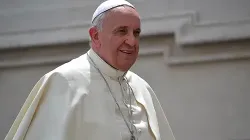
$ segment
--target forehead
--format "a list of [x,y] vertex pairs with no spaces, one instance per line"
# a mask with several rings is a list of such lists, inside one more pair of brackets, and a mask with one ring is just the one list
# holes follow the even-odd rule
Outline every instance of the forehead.
[[115,8],[106,13],[105,18],[103,20],[103,25],[106,26],[116,27],[117,26],[126,26],[136,28],[140,28],[140,18],[138,12],[134,9],[130,7],[126,6],[121,6],[116,8]]

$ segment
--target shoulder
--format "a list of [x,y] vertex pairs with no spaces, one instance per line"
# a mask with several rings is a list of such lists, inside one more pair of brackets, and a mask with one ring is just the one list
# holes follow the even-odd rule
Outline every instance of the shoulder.
[[44,85],[53,84],[53,83],[61,85],[68,86],[71,88],[76,88],[76,86],[80,84],[84,87],[83,84],[87,86],[90,80],[89,81],[90,73],[90,65],[85,53],[82,55],[72,60],[57,67],[51,71],[47,73],[42,77],[40,79],[37,83],[39,85]]
[[152,89],[151,88],[147,81],[145,80],[141,77],[135,73],[131,71],[128,71],[126,76],[127,78],[131,83],[132,84],[134,84],[145,87],[148,89]]
[[130,71],[130,72],[126,73],[128,74],[126,75],[130,85],[133,90],[136,97],[143,96],[145,101],[150,104],[152,103],[153,99],[152,97],[155,97],[155,94],[153,90],[146,80],[145,80],[138,75]]
[[90,67],[90,65],[87,59],[86,54],[84,54],[68,62],[63,64],[51,71],[46,74],[48,76],[59,75],[70,81],[79,76],[80,75],[86,75],[87,72],[88,74]]

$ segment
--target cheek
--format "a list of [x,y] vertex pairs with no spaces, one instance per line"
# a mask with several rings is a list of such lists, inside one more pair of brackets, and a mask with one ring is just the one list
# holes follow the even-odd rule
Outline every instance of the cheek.
[[112,49],[112,51],[117,52],[118,52],[120,47],[123,45],[124,41],[122,39],[118,38],[113,40],[112,40],[110,45]]

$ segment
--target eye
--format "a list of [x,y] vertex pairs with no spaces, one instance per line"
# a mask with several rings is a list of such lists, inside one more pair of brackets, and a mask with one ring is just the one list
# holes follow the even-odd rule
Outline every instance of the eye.
[[118,32],[122,34],[126,34],[127,32],[127,30],[125,29],[119,29]]
[[135,31],[134,32],[134,36],[136,37],[140,36],[140,32],[141,31],[137,30]]

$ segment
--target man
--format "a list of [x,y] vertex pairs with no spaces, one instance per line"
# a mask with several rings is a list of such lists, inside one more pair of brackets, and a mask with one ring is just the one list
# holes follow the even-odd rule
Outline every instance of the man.
[[109,0],[104,2],[98,7],[93,15],[91,28],[89,30],[89,34],[91,38],[91,49],[85,54],[63,65],[48,73],[40,79],[31,92],[15,121],[5,139],[6,140],[154,140],[175,140],[163,111],[151,87],[141,78],[129,70],[136,60],[138,55],[139,47],[140,23],[139,15],[133,5],[126,1],[122,0]]

